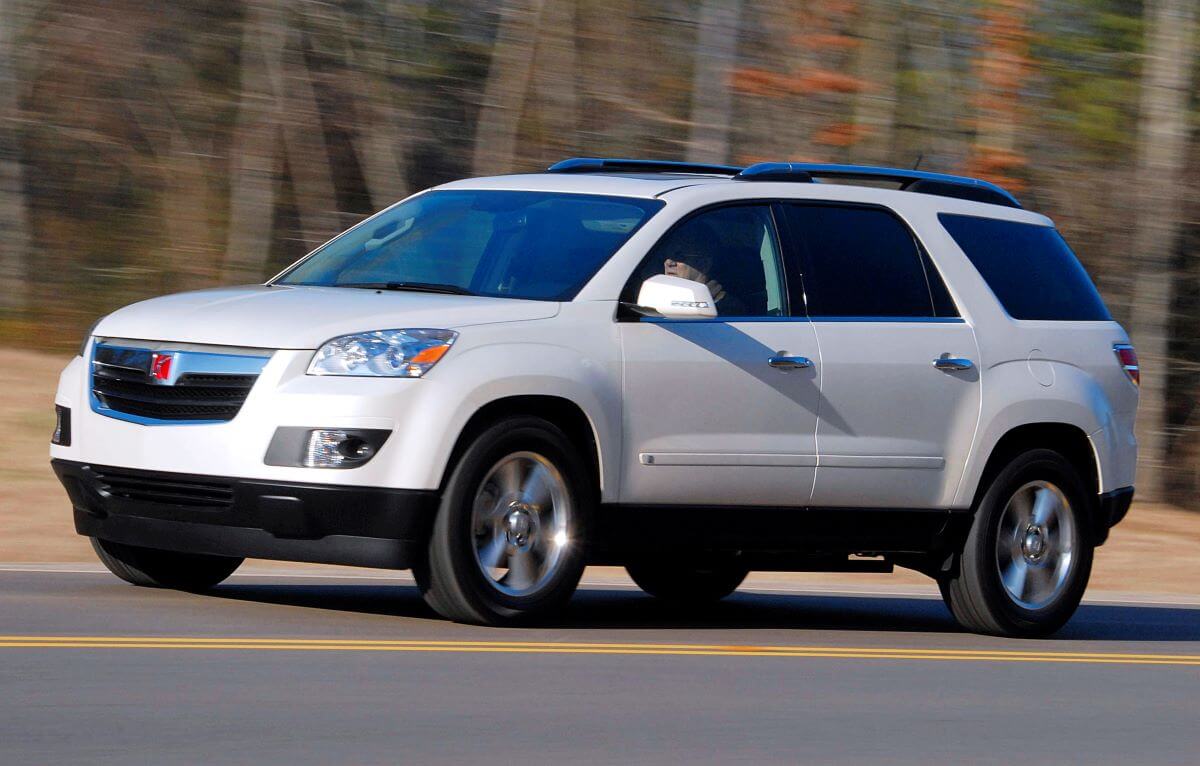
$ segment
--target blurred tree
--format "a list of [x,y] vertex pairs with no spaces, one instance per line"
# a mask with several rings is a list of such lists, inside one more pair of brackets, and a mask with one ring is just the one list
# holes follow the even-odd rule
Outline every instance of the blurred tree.
[[1200,144],[1196,134],[1197,0],[503,0],[175,0],[0,0],[0,338],[67,348],[98,313],[152,294],[265,277],[339,229],[415,190],[463,176],[535,168],[572,153],[738,162],[765,160],[859,161],[942,170],[979,173],[1018,189],[1029,206],[1053,216],[1098,282],[1115,315],[1132,329],[1147,365],[1140,429],[1146,463],[1138,492],[1158,497],[1168,465],[1178,498],[1193,502],[1200,475],[1193,464],[1200,453],[1200,261],[1186,255],[1200,243]]
[[409,62],[429,58],[423,50],[422,19],[428,7],[424,0],[375,0],[366,4],[340,7],[334,19],[340,56],[338,77],[331,78],[327,91],[352,97],[352,103],[325,110],[327,123],[350,138],[369,201],[365,213],[379,210],[407,196],[411,190],[408,178],[412,142],[415,135],[413,105],[419,95],[412,92]]
[[244,23],[242,55],[242,82],[237,131],[232,155],[231,206],[225,277],[236,280],[261,279],[268,261],[271,231],[263,223],[274,220],[281,172],[288,181],[305,251],[338,232],[340,222],[338,201],[320,111],[306,57],[308,38],[306,11],[316,4],[285,5],[274,0],[259,0],[248,7]]
[[1133,270],[1129,268],[1132,226],[1124,213],[1133,203],[1134,149],[1137,137],[1138,77],[1143,40],[1142,9],[1139,0],[1043,0],[1042,11],[1035,23],[1037,31],[1031,56],[1039,73],[1033,85],[1046,91],[1043,103],[1028,116],[1038,132],[1029,146],[1031,191],[1037,193],[1037,202],[1053,209],[1058,224],[1094,276],[1116,318],[1127,322]]
[[230,209],[225,263],[224,280],[238,282],[252,279],[261,274],[268,258],[272,232],[268,222],[273,221],[279,184],[277,151],[282,108],[277,95],[283,75],[283,52],[286,36],[282,10],[277,2],[263,0],[247,7],[243,23],[242,45],[240,53],[241,91],[236,128],[230,153]]
[[1145,11],[1147,25],[1142,74],[1140,123],[1137,148],[1138,186],[1134,262],[1137,271],[1131,317],[1131,331],[1144,368],[1138,419],[1139,463],[1138,490],[1141,498],[1163,500],[1168,445],[1165,424],[1169,371],[1167,330],[1176,270],[1185,168],[1196,62],[1197,10],[1195,0],[1146,0]]
[[979,87],[973,103],[976,110],[974,144],[966,166],[967,174],[984,178],[1018,192],[1026,187],[1024,176],[1027,160],[1020,146],[1026,81],[1030,70],[1029,48],[1031,36],[1028,20],[1034,6],[1030,0],[990,0],[982,11],[981,45],[975,64]]
[[968,96],[972,91],[974,79],[970,64],[974,52],[968,28],[975,21],[958,0],[931,0],[924,2],[902,0],[899,21],[902,30],[901,63],[897,89],[898,95],[896,137],[898,165],[910,166],[920,159],[921,168],[945,172],[960,170],[966,160],[973,133],[969,118]]
[[733,98],[731,78],[736,65],[738,44],[741,30],[741,0],[704,0],[701,5],[697,29],[691,99],[690,133],[686,155],[687,160],[693,162],[724,163],[730,160],[730,138],[733,116]]
[[580,116],[577,75],[577,17],[575,0],[554,0],[545,8],[536,45],[530,109],[536,129],[531,138],[527,166],[542,167],[577,153],[576,135]]
[[520,123],[532,76],[536,45],[546,3],[556,0],[508,0],[503,7],[482,104],[478,119],[472,168],[475,175],[493,175],[512,171],[516,161]]
[[28,284],[26,258],[29,248],[28,214],[18,133],[21,113],[19,98],[20,83],[17,77],[17,35],[25,19],[19,0],[0,0],[0,310],[20,310],[26,306]]
[[844,158],[863,133],[861,127],[853,122],[853,99],[870,85],[849,70],[860,41],[848,34],[858,19],[859,5],[853,0],[820,0],[801,5],[766,3],[756,19],[763,42],[734,74],[733,87],[750,105],[752,122],[760,119],[764,129],[751,133],[747,149],[739,153],[744,161],[777,160],[812,160]]
[[631,116],[627,106],[635,102],[640,83],[636,74],[640,61],[636,51],[641,40],[636,32],[638,21],[635,10],[643,5],[633,0],[580,0],[578,7],[578,57],[580,89],[580,123],[578,140],[588,153],[609,156],[638,151],[636,147],[643,133],[640,120]]
[[900,3],[893,0],[870,0],[863,3],[863,17],[860,23],[861,36],[856,67],[858,78],[866,84],[856,97],[853,120],[861,136],[851,152],[854,160],[865,164],[886,165],[895,162],[894,128],[896,119],[897,97],[896,84],[899,74],[902,27],[900,23]]

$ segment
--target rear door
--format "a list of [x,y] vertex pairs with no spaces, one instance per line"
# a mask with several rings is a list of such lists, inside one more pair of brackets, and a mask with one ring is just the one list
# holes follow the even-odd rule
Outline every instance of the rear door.
[[816,507],[945,508],[951,503],[976,430],[980,404],[979,354],[973,329],[962,319],[933,264],[905,223],[889,209],[877,206],[816,203],[786,203],[784,215],[801,269],[805,304],[821,349],[821,402],[817,430],[818,465],[811,504]]

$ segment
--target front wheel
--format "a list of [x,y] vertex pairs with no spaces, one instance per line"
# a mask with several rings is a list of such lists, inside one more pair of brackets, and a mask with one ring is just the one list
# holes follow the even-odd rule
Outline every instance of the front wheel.
[[92,547],[100,560],[110,572],[125,581],[138,586],[168,588],[189,591],[202,591],[213,587],[226,579],[240,566],[244,559],[203,554],[185,553],[127,545],[91,537]]
[[982,498],[961,556],[957,573],[940,583],[945,601],[960,625],[977,632],[1018,637],[1044,636],[1062,627],[1078,608],[1090,576],[1093,554],[1088,497],[1078,471],[1057,452],[1038,448],[1019,455],[1000,472]]
[[585,541],[595,492],[585,464],[564,433],[552,423],[532,416],[500,420],[480,434],[464,453],[448,480],[430,540],[427,559],[413,571],[427,603],[438,613],[457,622],[504,626],[563,606],[575,590],[585,565]]

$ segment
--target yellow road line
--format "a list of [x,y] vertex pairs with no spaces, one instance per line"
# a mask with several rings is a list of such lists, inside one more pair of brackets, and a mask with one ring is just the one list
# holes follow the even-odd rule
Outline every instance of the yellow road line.
[[31,636],[9,635],[0,637],[0,648],[147,649],[190,650],[437,652],[687,656],[717,656],[999,662],[1200,666],[1200,655],[1037,651],[1028,650],[817,646],[551,642],[323,639],[153,636]]

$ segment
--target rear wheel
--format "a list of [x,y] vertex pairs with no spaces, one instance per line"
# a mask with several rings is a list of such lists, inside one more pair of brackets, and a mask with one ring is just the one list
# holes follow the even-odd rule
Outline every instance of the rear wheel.
[[631,578],[645,592],[664,601],[691,605],[715,602],[733,593],[741,585],[749,571],[740,566],[716,564],[704,566],[688,565],[675,562],[639,562],[625,567]]
[[1038,448],[1018,456],[997,475],[979,505],[955,575],[940,583],[945,601],[958,622],[972,631],[1009,636],[1041,636],[1057,630],[1072,616],[1082,598],[1090,575],[1093,553],[1088,498],[1078,471],[1057,452]]
[[501,420],[484,431],[466,450],[447,483],[429,545],[427,560],[413,570],[427,603],[440,614],[455,621],[492,625],[509,624],[559,608],[573,594],[584,568],[584,547],[594,494],[590,473],[562,430],[540,418],[522,417]]
[[91,537],[91,544],[98,557],[108,570],[121,579],[138,586],[168,588],[190,591],[204,591],[223,581],[239,567],[244,559],[201,554],[175,552],[122,544]]

